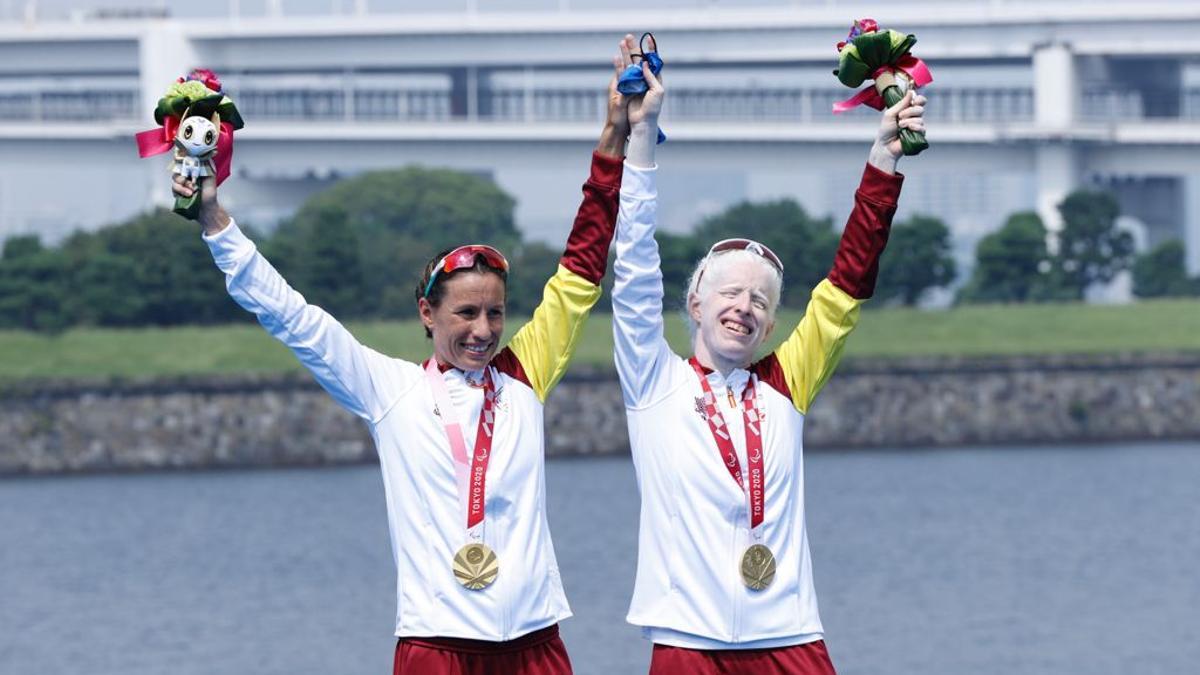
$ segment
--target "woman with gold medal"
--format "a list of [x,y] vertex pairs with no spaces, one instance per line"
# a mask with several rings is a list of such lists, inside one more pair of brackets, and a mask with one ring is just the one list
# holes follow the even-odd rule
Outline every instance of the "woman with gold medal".
[[[616,216],[623,154],[628,132],[625,101],[612,78],[606,122],[594,154],[582,201],[556,274],[545,285],[541,303],[504,349],[498,349],[504,329],[507,262],[500,252],[484,244],[470,244],[442,252],[427,264],[414,294],[434,354],[423,365],[392,358],[361,345],[340,323],[292,289],[218,204],[216,187],[209,178],[200,192],[203,235],[234,299],[294,353],[338,403],[365,420],[375,441],[383,474],[390,534],[397,570],[396,675],[514,674],[519,675],[568,675],[572,670],[556,624],[571,615],[565,598],[545,515],[543,401],[566,370],[589,310],[599,298]],[[179,196],[191,197],[196,186],[179,178],[173,188]]]
[[898,129],[923,130],[924,97],[913,93],[885,112],[830,273],[814,290],[804,317],[778,349],[757,361],[756,352],[774,329],[785,264],[767,246],[745,238],[717,242],[696,266],[690,280],[684,307],[691,327],[693,356],[685,359],[672,352],[663,334],[663,286],[656,240],[655,129],[666,92],[647,67],[643,69],[651,90],[630,104],[631,135],[622,183],[617,233],[613,301],[616,361],[626,407],[630,441],[641,497],[637,578],[628,618],[654,643],[651,675],[834,674],[817,609],[805,525],[803,493],[802,432],[805,413],[836,365],[865,300],[870,298],[903,178],[894,171],[901,152]]

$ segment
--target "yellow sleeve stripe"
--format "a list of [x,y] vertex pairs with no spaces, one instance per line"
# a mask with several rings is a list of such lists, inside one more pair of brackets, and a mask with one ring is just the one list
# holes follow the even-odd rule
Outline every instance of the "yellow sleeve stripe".
[[520,364],[524,380],[528,382],[542,403],[565,373],[577,347],[588,314],[601,295],[601,287],[559,264],[556,274],[550,278],[544,288],[542,301],[534,312],[532,319],[515,334],[509,346]]
[[841,358],[847,337],[856,325],[863,300],[855,299],[825,278],[814,290],[804,315],[792,334],[775,352],[795,407],[802,413],[806,413],[813,400],[829,378]]

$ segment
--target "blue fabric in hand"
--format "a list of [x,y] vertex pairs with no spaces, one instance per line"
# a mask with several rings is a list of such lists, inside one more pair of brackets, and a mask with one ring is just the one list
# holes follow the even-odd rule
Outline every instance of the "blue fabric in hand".
[[[643,75],[641,64],[637,63],[627,67],[618,78],[617,89],[624,96],[645,94],[649,89],[649,87]],[[653,75],[658,76],[663,67],[664,63],[657,51],[647,51],[643,50],[643,57],[648,64]],[[657,128],[657,145],[665,142],[667,137],[661,128]],[[646,36],[651,34],[647,33],[642,36],[643,42]]]
[[[641,62],[628,66],[621,74],[618,80],[617,87],[618,91],[625,95],[645,94],[649,89],[642,72]],[[663,61],[656,51],[644,52],[644,57],[647,62],[653,75],[658,76],[664,66]]]

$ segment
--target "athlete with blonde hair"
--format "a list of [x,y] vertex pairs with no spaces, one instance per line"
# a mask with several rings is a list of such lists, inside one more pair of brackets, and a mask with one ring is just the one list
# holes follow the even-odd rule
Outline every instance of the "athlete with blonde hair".
[[858,321],[860,305],[871,296],[903,179],[895,170],[901,153],[898,129],[923,130],[924,97],[911,93],[885,112],[830,273],[814,290],[805,315],[781,346],[760,360],[755,355],[773,330],[786,264],[766,246],[748,239],[718,241],[695,267],[687,290],[686,311],[692,330],[692,357],[673,354],[663,334],[663,284],[656,241],[655,129],[666,91],[648,68],[642,67],[651,89],[628,107],[632,130],[622,185],[617,232],[613,305],[616,360],[626,406],[629,435],[641,498],[637,576],[628,618],[654,643],[651,675],[833,674],[818,613],[805,526],[802,435],[805,413],[841,358],[846,339]]

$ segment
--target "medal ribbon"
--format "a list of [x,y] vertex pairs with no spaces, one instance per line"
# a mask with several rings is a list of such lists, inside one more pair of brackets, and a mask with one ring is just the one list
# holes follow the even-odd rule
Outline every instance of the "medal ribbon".
[[717,445],[719,454],[728,471],[739,487],[748,495],[751,531],[755,531],[763,523],[765,508],[765,480],[761,421],[756,404],[756,384],[752,375],[743,392],[743,403],[744,425],[749,481],[744,480],[734,445],[723,417],[716,404],[716,399],[702,367],[694,356],[689,362],[699,378],[704,397],[705,411],[710,430]]
[[[483,392],[484,398],[479,418],[473,453],[468,457],[466,449],[466,443],[445,383],[444,378],[437,365],[436,358],[431,357],[426,364],[425,369],[454,459],[460,496],[466,504],[466,525],[469,532],[484,521],[485,512],[486,472],[490,459],[493,436],[495,391],[490,369],[486,367],[483,372]],[[474,538],[479,538],[478,533],[474,533]]]

